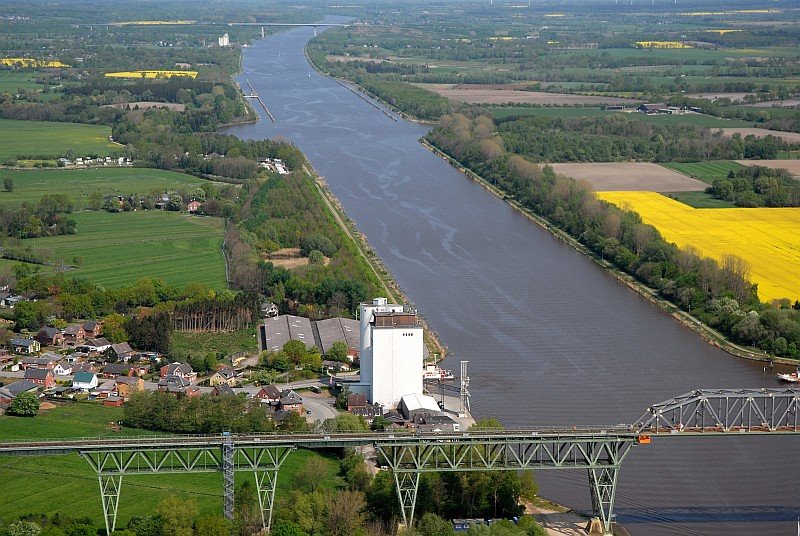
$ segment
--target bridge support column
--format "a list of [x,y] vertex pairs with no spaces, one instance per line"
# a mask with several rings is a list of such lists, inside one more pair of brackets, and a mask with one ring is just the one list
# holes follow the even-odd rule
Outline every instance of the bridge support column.
[[277,481],[278,467],[261,471],[255,471],[255,478],[262,523],[264,529],[268,534],[270,529]]
[[403,522],[406,527],[411,527],[413,523],[414,513],[419,483],[420,472],[400,472],[394,471],[394,477],[399,500],[402,512]]
[[619,466],[611,466],[607,467],[595,467],[588,470],[593,509],[593,513],[602,521],[603,530],[605,535],[612,535],[612,520],[618,470]]
[[235,490],[234,467],[234,446],[232,436],[226,436],[222,449],[222,462],[224,490],[223,505],[223,512],[226,519],[233,520],[234,514],[234,496]]
[[122,474],[117,474],[107,475],[98,473],[98,477],[100,488],[106,530],[109,535],[115,530],[115,526],[122,483]]

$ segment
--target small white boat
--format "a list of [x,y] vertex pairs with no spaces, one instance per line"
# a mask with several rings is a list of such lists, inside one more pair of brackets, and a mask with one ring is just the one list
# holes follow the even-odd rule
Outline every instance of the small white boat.
[[454,375],[453,375],[451,370],[442,369],[434,364],[429,364],[425,366],[423,374],[423,380],[450,380],[454,379]]
[[795,372],[782,374],[783,373],[778,373],[777,376],[778,381],[786,382],[791,383],[800,383],[800,368],[799,366]]

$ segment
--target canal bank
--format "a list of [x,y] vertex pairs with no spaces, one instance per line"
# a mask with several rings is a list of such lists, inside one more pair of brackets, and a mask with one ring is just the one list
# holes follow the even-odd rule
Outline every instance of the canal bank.
[[668,313],[683,326],[693,331],[709,344],[739,358],[768,363],[795,366],[799,363],[795,360],[774,356],[753,348],[745,348],[730,341],[723,335],[700,321],[689,313],[680,309],[672,303],[658,295],[656,290],[645,285],[596,254],[579,241],[561,229],[553,225],[546,219],[528,209],[476,173],[442,151],[424,139],[419,142],[429,150],[500,199],[506,202],[519,212],[569,246],[583,254],[614,276],[619,281]]
[[[475,418],[497,418],[507,426],[592,425],[634,421],[649,405],[698,388],[775,386],[774,381],[764,377],[761,364],[731,358],[676,323],[669,314],[620,285],[609,273],[470,180],[417,142],[428,130],[420,124],[391,120],[333,81],[311,71],[302,50],[314,32],[301,28],[257,42],[243,53],[245,73],[260,93],[270,95],[270,108],[277,121],[230,128],[226,132],[248,139],[287,137],[304,152],[410,300],[422,310],[450,352],[443,366],[456,369],[459,359],[469,360]],[[776,534],[793,530],[800,471],[794,460],[792,443],[786,439],[754,438],[678,439],[636,449],[624,463],[617,495],[618,518],[633,535],[666,536],[700,534],[725,536],[741,532],[740,518],[730,512],[748,516],[747,528],[751,533]],[[540,472],[536,473],[542,494],[579,511],[591,510],[585,472]]]

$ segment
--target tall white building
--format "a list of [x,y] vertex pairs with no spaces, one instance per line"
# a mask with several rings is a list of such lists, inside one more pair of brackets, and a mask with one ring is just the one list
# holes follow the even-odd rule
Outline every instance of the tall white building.
[[226,32],[223,36],[218,38],[218,43],[220,47],[225,47],[230,45],[229,35]]
[[361,380],[358,391],[366,393],[370,402],[380,404],[387,408],[396,407],[402,396],[412,394],[421,394],[423,390],[423,329],[419,323],[415,312],[406,310],[404,306],[395,304],[388,304],[386,298],[376,298],[370,303],[361,303],[360,308],[360,346]]

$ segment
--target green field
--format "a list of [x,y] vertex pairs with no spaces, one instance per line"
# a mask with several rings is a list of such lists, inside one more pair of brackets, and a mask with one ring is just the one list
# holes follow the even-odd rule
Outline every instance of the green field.
[[240,331],[213,333],[197,333],[177,331],[173,332],[170,338],[170,353],[179,352],[198,353],[199,349],[202,353],[215,352],[221,352],[228,355],[240,352],[247,352],[256,353],[258,349],[256,331],[253,327]]
[[728,201],[716,198],[706,192],[694,191],[688,191],[686,192],[670,192],[665,196],[669,197],[694,208],[735,208],[734,204]]
[[86,156],[90,153],[105,156],[114,154],[119,146],[109,141],[111,130],[108,126],[50,122],[12,120],[8,119],[0,119],[0,161],[12,157],[21,155],[54,158],[63,156],[70,148],[81,156]]
[[[28,513],[45,514],[64,513],[74,517],[89,516],[98,527],[104,525],[97,476],[77,454],[61,456],[16,458],[12,457],[0,457],[0,481],[14,484],[5,487],[0,505],[0,519],[11,520]],[[117,524],[118,529],[124,527],[132,515],[152,515],[159,502],[169,496],[195,499],[200,514],[222,514],[222,478],[220,473],[178,474],[131,476],[124,477]],[[100,435],[115,435],[108,429],[107,422],[121,419],[122,408],[109,408],[92,404],[71,404],[48,411],[32,419],[4,416],[0,416],[0,437],[20,439],[25,438],[82,437]],[[277,498],[284,497],[294,488],[293,475],[312,457],[321,455],[311,451],[300,450],[291,454],[282,466],[278,481]],[[320,487],[329,489],[342,484],[337,460],[326,456],[328,472]],[[253,481],[252,473],[236,473],[237,486],[245,480]],[[125,428],[120,435],[133,435],[144,431]]]
[[28,91],[33,90],[39,90],[43,88],[43,86],[36,83],[35,78],[31,73],[25,72],[17,72],[9,70],[0,70],[0,93],[6,92],[16,94],[21,88]]
[[226,288],[224,259],[222,254],[223,224],[220,218],[196,216],[181,213],[152,210],[112,214],[104,211],[75,213],[71,216],[77,221],[77,234],[24,240],[23,244],[52,251],[52,258],[57,264],[80,265],[66,273],[76,276],[85,277],[93,282],[115,288],[142,278],[163,279],[166,283],[182,287],[191,282],[203,283],[214,289]]
[[148,193],[155,190],[161,193],[170,190],[176,190],[182,187],[190,188],[202,184],[204,180],[185,174],[155,169],[106,167],[86,169],[24,170],[0,170],[0,178],[11,177],[14,182],[14,192],[0,191],[0,204],[20,205],[23,201],[35,204],[44,194],[65,193],[74,204],[76,211],[88,207],[88,198],[92,193],[97,192],[104,196],[111,195],[121,195],[126,196],[136,193]]
[[680,163],[676,162],[661,164],[662,166],[697,179],[712,185],[714,180],[726,178],[730,171],[737,171],[744,168],[743,166],[733,161],[710,161],[706,162],[700,162]]

